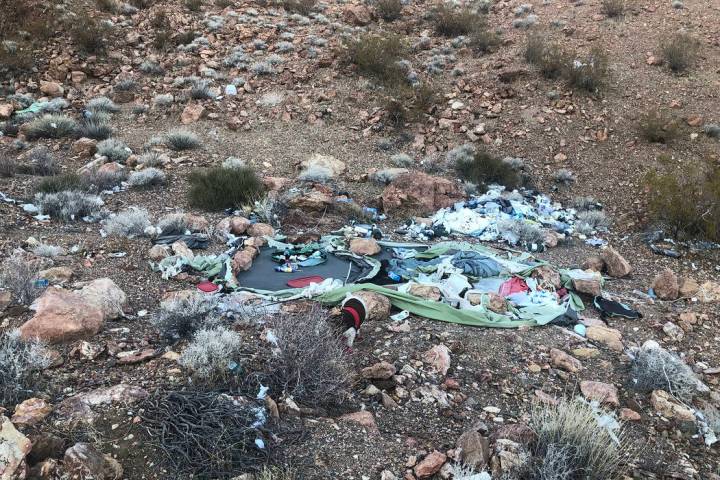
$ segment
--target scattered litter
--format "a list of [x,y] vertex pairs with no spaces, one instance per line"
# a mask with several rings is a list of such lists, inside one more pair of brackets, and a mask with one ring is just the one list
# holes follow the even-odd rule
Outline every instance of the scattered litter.
[[410,313],[406,310],[402,310],[402,311],[396,314],[390,316],[390,319],[396,322],[398,322],[402,321],[406,319],[410,316]]
[[212,293],[218,291],[220,287],[214,283],[213,283],[209,281],[202,281],[204,282],[200,282],[197,286],[198,290],[199,290],[206,293]]
[[153,241],[154,244],[165,245],[171,245],[176,242],[181,241],[185,243],[189,249],[206,249],[209,244],[209,239],[206,235],[198,234],[190,234],[186,235],[182,234],[183,235],[163,235],[156,237]]
[[682,254],[673,249],[667,249],[659,247],[653,244],[650,244],[650,248],[653,253],[660,255],[662,255],[673,258],[681,258]]
[[601,313],[602,318],[613,317],[617,317],[629,319],[638,319],[643,317],[641,313],[621,303],[598,296],[594,297],[594,305]]

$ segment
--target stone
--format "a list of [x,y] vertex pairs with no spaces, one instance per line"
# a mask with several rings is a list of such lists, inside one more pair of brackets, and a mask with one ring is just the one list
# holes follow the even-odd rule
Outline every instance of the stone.
[[104,323],[105,318],[102,308],[88,301],[80,293],[49,286],[34,303],[36,314],[19,328],[21,335],[24,339],[36,338],[49,343],[63,343],[91,337],[100,331]]
[[71,82],[74,84],[78,84],[82,83],[87,79],[87,75],[83,72],[81,71],[73,71],[70,73],[71,77]]
[[678,298],[679,292],[679,283],[676,274],[671,269],[666,268],[655,277],[652,283],[652,287],[655,294],[660,300],[674,300]]
[[12,302],[12,295],[10,291],[5,290],[1,290],[0,293],[0,312],[4,311]]
[[366,367],[361,370],[361,375],[364,379],[377,380],[387,380],[391,378],[397,371],[396,367],[392,364],[386,361],[382,361],[377,363],[370,366]]
[[229,223],[229,230],[231,234],[238,235],[243,235],[247,230],[250,227],[251,223],[247,218],[237,216],[230,218]]
[[582,267],[585,270],[591,270],[597,272],[601,272],[605,267],[605,263],[600,256],[595,255],[588,258],[583,262]]
[[17,405],[11,420],[12,423],[16,425],[25,425],[30,426],[35,425],[43,421],[52,411],[52,406],[42,399],[38,398],[30,398]]
[[373,415],[371,412],[362,410],[364,411],[360,411],[342,415],[339,420],[358,424],[367,429],[370,433],[377,436],[380,432]]
[[434,285],[428,285],[416,284],[414,283],[409,286],[408,293],[416,297],[418,297],[435,302],[439,302],[442,298],[442,293],[438,287]]
[[169,256],[170,254],[169,248],[165,245],[161,245],[157,244],[150,248],[148,252],[148,257],[153,261],[157,262]]
[[447,346],[440,344],[434,346],[424,353],[423,359],[426,363],[430,364],[435,371],[443,376],[447,374],[451,364],[450,351]]
[[523,467],[529,461],[530,457],[529,453],[525,447],[521,444],[507,439],[498,439],[495,444],[495,455],[492,459],[492,478],[499,477],[501,472],[508,472]]
[[188,125],[196,122],[201,119],[205,111],[205,109],[201,104],[197,103],[192,103],[187,105],[184,109],[181,114],[181,123],[184,125]]
[[189,259],[194,259],[194,254],[192,251],[183,240],[178,240],[171,244],[171,249],[174,255],[182,257]]
[[385,188],[381,196],[383,208],[388,212],[405,208],[414,210],[418,210],[422,213],[433,213],[439,209],[448,207],[463,199],[464,195],[458,184],[442,177],[436,177],[420,172],[414,172],[397,176],[390,185]]
[[248,271],[252,266],[252,264],[257,252],[257,249],[253,247],[247,247],[242,250],[238,251],[233,257],[232,262],[232,270],[234,274],[241,272]]
[[119,173],[126,169],[124,166],[117,162],[109,162],[103,164],[99,166],[95,173],[103,175],[104,174],[109,175]]
[[413,472],[418,479],[428,478],[439,472],[440,470],[447,460],[447,456],[439,451],[433,451],[424,458],[414,467]]
[[101,309],[105,320],[111,320],[124,316],[123,308],[127,302],[127,296],[110,278],[101,278],[92,281],[84,286],[78,293],[89,303]]
[[641,415],[637,412],[631,409],[627,408],[621,408],[619,414],[620,419],[624,421],[641,421]]
[[66,450],[63,460],[63,464],[66,470],[72,475],[82,478],[91,478],[95,480],[121,480],[123,473],[122,467],[117,461],[107,454],[103,454],[87,443],[80,442]]
[[77,140],[73,143],[71,148],[73,153],[82,157],[89,158],[95,154],[96,150],[97,141],[93,139],[85,138],[84,137]]
[[291,183],[290,179],[282,177],[277,177],[267,176],[262,178],[262,182],[266,189],[272,192],[276,192],[281,190],[287,187]]
[[618,351],[623,351],[622,335],[618,330],[597,325],[590,325],[586,331],[586,337],[593,341],[601,343],[613,350]]
[[650,400],[657,413],[668,419],[676,419],[682,421],[695,422],[695,417],[692,411],[678,402],[667,392],[663,390],[654,390],[651,394]]
[[599,355],[600,351],[594,348],[581,347],[572,350],[572,354],[577,357],[582,358],[593,358]]
[[343,19],[349,24],[357,26],[365,26],[371,23],[373,18],[372,13],[369,8],[363,5],[347,5],[343,11]]
[[70,281],[74,277],[74,272],[71,268],[62,266],[54,267],[42,270],[38,273],[39,278],[46,279],[53,285],[66,283]]
[[8,119],[12,115],[14,111],[14,107],[13,104],[9,103],[3,103],[1,104],[0,105],[0,119]]
[[25,479],[26,465],[25,459],[32,447],[31,441],[16,429],[12,422],[5,416],[0,415],[0,480],[4,480]]
[[44,94],[51,97],[61,97],[64,93],[64,89],[60,83],[54,82],[40,80],[40,91]]
[[550,356],[552,365],[557,368],[573,373],[580,371],[583,367],[581,362],[575,358],[563,351],[555,348],[550,350]]
[[99,388],[89,392],[76,395],[68,398],[59,403],[56,408],[57,414],[61,417],[70,420],[82,420],[88,423],[92,423],[94,419],[93,407],[101,405],[120,404],[132,404],[144,399],[149,395],[147,391],[142,388],[121,383],[110,387]]
[[186,213],[183,216],[184,221],[191,232],[205,232],[209,229],[210,225],[208,220],[203,216]]
[[698,292],[701,286],[693,279],[688,277],[684,277],[679,280],[678,295],[682,298],[693,298]]
[[613,385],[596,381],[582,381],[580,384],[580,389],[582,393],[587,399],[592,401],[594,400],[599,402],[602,404],[607,404],[615,407],[619,405],[618,393],[617,388]]
[[559,235],[555,232],[550,230],[546,230],[543,234],[544,238],[543,241],[544,245],[548,248],[556,248],[559,243],[560,239]]
[[707,303],[716,302],[720,300],[720,284],[710,281],[706,281],[708,282],[703,283],[698,290],[697,295],[698,300],[703,303]]
[[[537,436],[534,430],[524,423],[519,423],[515,424],[510,424],[502,425],[491,435],[490,439],[491,443],[495,443],[499,439],[504,439],[513,441],[522,445],[529,445],[534,442]],[[557,399],[552,402],[547,402],[550,404],[557,404]]]
[[624,257],[612,247],[608,247],[602,251],[601,257],[605,264],[608,275],[612,277],[619,278],[625,277],[632,272],[632,268]]
[[271,225],[263,223],[256,223],[249,226],[246,232],[248,236],[257,237],[262,237],[266,236],[270,237],[274,236],[275,232],[273,227]]
[[384,392],[381,392],[381,400],[384,407],[388,409],[394,409],[398,407],[398,403],[393,400],[391,396]]
[[300,166],[304,171],[316,169],[321,169],[329,172],[331,178],[337,177],[345,172],[347,167],[345,163],[332,156],[318,154],[314,154],[309,158],[301,162],[300,161]]
[[29,464],[33,465],[49,458],[61,458],[67,446],[64,439],[54,434],[45,432],[41,432],[30,437],[32,442],[32,448],[27,457],[27,460]]
[[663,331],[671,340],[676,341],[681,341],[685,335],[683,330],[676,324],[672,322],[668,321],[663,326]]
[[583,293],[594,296],[599,296],[602,292],[602,279],[601,275],[598,271],[586,270],[587,275],[582,278],[572,278],[573,289],[580,293]]
[[292,208],[296,208],[305,211],[318,212],[322,212],[332,205],[333,199],[331,195],[325,192],[315,189],[294,196],[288,200],[288,205]]
[[488,463],[490,458],[490,445],[488,439],[475,430],[471,430],[463,433],[458,439],[456,443],[456,454],[459,461],[477,471],[481,471]]

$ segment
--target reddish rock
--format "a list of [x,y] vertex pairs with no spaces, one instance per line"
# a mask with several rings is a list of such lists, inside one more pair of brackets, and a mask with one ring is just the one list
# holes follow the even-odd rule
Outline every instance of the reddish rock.
[[447,374],[451,364],[450,351],[445,345],[442,344],[434,346],[424,353],[423,359],[426,363],[430,364],[435,371],[443,376]]
[[688,277],[684,277],[679,280],[679,286],[678,291],[679,297],[684,298],[689,298],[694,297],[698,292],[701,286],[693,279]]
[[86,422],[92,423],[94,417],[93,408],[101,405],[120,404],[130,404],[135,403],[145,398],[149,395],[147,391],[140,387],[137,387],[126,384],[119,384],[109,387],[105,387],[70,397],[64,400],[57,405],[56,411],[60,417],[67,419],[81,419]]
[[620,419],[624,421],[641,421],[641,415],[637,412],[631,409],[627,408],[622,408],[619,415]]
[[438,209],[450,206],[455,203],[462,200],[464,196],[459,186],[455,183],[445,178],[435,177],[419,172],[398,175],[393,181],[383,192],[381,196],[383,207],[387,212],[403,208],[417,209],[425,213],[433,213]]
[[53,267],[43,270],[38,273],[39,278],[47,279],[52,285],[67,283],[72,279],[74,275],[74,271],[69,267],[61,266]]
[[605,267],[605,263],[600,256],[595,255],[588,258],[583,262],[582,267],[585,270],[591,270],[597,272],[601,272]]
[[353,253],[360,255],[365,255],[372,256],[377,254],[381,252],[381,248],[375,239],[371,238],[352,238],[349,245],[349,250]]
[[193,103],[186,106],[181,114],[181,124],[186,125],[194,123],[201,119],[205,111],[205,109],[201,104],[197,103]]
[[429,454],[414,467],[414,472],[417,478],[421,479],[428,478],[440,471],[447,459],[446,455],[438,451],[434,451]]
[[273,177],[267,176],[262,178],[262,182],[267,189],[271,191],[278,191],[283,189],[288,186],[291,182],[291,180],[287,178],[281,177]]
[[73,476],[79,478],[91,478],[97,480],[120,480],[123,475],[123,468],[117,461],[109,455],[100,453],[91,445],[87,443],[78,443],[66,450],[63,461],[63,465],[68,472]]
[[44,94],[51,97],[59,97],[63,96],[64,92],[64,88],[59,83],[40,80],[40,91]]
[[343,421],[355,423],[360,425],[367,429],[371,434],[376,435],[380,433],[378,428],[374,417],[372,413],[368,411],[361,411],[342,415],[339,419]]
[[30,426],[35,425],[43,421],[52,411],[52,406],[42,399],[38,398],[30,398],[17,405],[11,420],[16,425],[25,425]]
[[287,202],[290,207],[299,209],[304,211],[321,212],[325,210],[333,204],[333,197],[327,193],[314,189],[307,192],[291,197]]
[[618,351],[623,351],[622,335],[618,330],[607,327],[596,325],[590,325],[586,331],[586,337],[591,340],[604,344],[613,350]]
[[271,225],[263,223],[255,223],[248,227],[246,232],[248,236],[257,237],[262,237],[266,236],[270,237],[274,236],[275,233],[274,229]]
[[32,447],[31,441],[16,429],[7,417],[0,415],[0,479],[4,480],[25,479],[26,465],[25,459]]
[[613,385],[601,382],[593,381],[582,381],[580,384],[580,388],[583,395],[589,400],[594,400],[603,404],[607,404],[613,406],[618,406],[619,402],[617,388]]
[[367,25],[372,22],[372,13],[369,8],[363,5],[348,5],[343,11],[343,19],[348,23],[358,26],[363,26]]
[[428,300],[438,302],[442,299],[442,295],[441,291],[437,286],[433,285],[411,284],[408,290],[408,293],[414,296],[422,298]]
[[[536,433],[532,428],[525,424],[521,423],[515,424],[508,424],[500,426],[491,436],[491,443],[495,443],[499,439],[505,439],[524,445],[529,445],[536,439]],[[553,402],[543,402],[551,405],[558,404],[557,399]]]
[[242,250],[238,251],[233,257],[232,262],[232,270],[235,275],[241,272],[248,271],[252,267],[252,263],[257,253],[257,249],[253,247],[247,247]]
[[609,276],[617,278],[625,277],[632,272],[632,268],[627,260],[612,247],[607,247],[602,253],[601,257],[605,264]]
[[243,235],[247,230],[251,224],[250,220],[246,218],[242,217],[232,217],[229,221],[229,230],[232,234],[237,235]]
[[204,232],[208,230],[210,225],[208,220],[204,217],[200,215],[184,214],[183,218],[188,228],[192,232]]
[[551,362],[554,367],[562,369],[572,373],[576,372],[582,369],[582,364],[579,360],[575,358],[563,351],[558,349],[554,348],[550,350],[550,354]]
[[153,261],[159,261],[169,256],[170,254],[169,248],[167,246],[158,244],[151,247],[148,253],[148,257]]
[[10,118],[10,117],[14,111],[14,108],[13,104],[9,103],[4,103],[0,104],[0,119],[6,119]]
[[126,167],[116,162],[109,162],[101,165],[97,170],[97,174],[108,174],[108,175],[117,173],[122,171]]
[[657,297],[662,300],[674,300],[678,298],[679,292],[679,283],[676,274],[671,269],[666,268],[653,279],[652,286],[654,292]]
[[695,416],[692,410],[681,404],[676,400],[667,392],[663,390],[654,390],[651,394],[650,400],[657,413],[668,419],[676,419],[680,421],[695,422]]
[[394,365],[386,361],[382,361],[370,366],[366,367],[361,370],[361,376],[366,379],[371,379],[386,380],[391,378],[397,371]]
[[97,141],[92,139],[86,138],[81,138],[72,143],[72,149],[73,153],[82,157],[91,157],[95,153],[96,149]]

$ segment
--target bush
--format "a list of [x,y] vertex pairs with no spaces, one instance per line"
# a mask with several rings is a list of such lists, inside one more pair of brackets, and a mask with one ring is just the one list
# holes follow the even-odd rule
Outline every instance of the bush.
[[86,191],[96,193],[108,190],[111,190],[116,187],[127,178],[127,173],[125,170],[111,171],[106,171],[96,170],[82,175],[81,179]]
[[501,222],[498,226],[499,233],[504,240],[513,245],[521,244],[522,245],[531,245],[533,244],[540,245],[544,243],[545,236],[544,232],[538,224],[523,220],[512,219]]
[[158,221],[156,226],[160,231],[162,235],[180,235],[184,234],[189,230],[189,226],[186,215],[181,213],[172,213],[163,216]]
[[159,169],[150,167],[142,170],[131,173],[128,179],[128,186],[135,188],[150,187],[164,184],[166,181],[166,176],[165,172]]
[[20,305],[29,305],[42,293],[43,289],[36,284],[38,277],[39,268],[35,263],[31,263],[21,255],[16,254],[8,258],[2,262],[2,268],[0,271],[0,288],[9,291],[14,302]]
[[199,11],[203,5],[203,0],[184,0],[184,3],[187,9],[193,12]]
[[44,179],[35,187],[35,192],[42,193],[56,193],[69,190],[80,190],[84,188],[84,183],[82,177],[73,173],[65,174],[51,176]]
[[201,329],[195,332],[192,340],[182,353],[178,361],[179,364],[191,370],[196,378],[203,382],[211,384],[228,379],[232,374],[237,372],[238,357],[241,344],[241,338],[239,334],[231,330],[219,326],[211,329]]
[[633,359],[631,373],[633,388],[641,392],[646,393],[659,389],[665,390],[685,402],[691,402],[698,390],[699,380],[688,365],[676,355],[662,348],[655,342],[649,341],[642,346]]
[[215,94],[211,90],[208,82],[204,80],[200,80],[193,82],[190,91],[190,97],[193,99],[211,99],[215,98]]
[[40,372],[50,366],[51,362],[49,354],[43,345],[37,341],[25,341],[21,339],[19,332],[15,331],[0,334],[0,405],[11,409],[19,402],[31,396],[38,390],[40,382]]
[[625,7],[625,0],[602,0],[602,10],[604,14],[611,18],[615,18],[620,17],[624,15]]
[[597,210],[587,210],[578,213],[576,223],[576,231],[585,235],[589,235],[597,231],[605,231],[610,225],[610,221],[604,212]]
[[586,58],[577,58],[567,63],[564,73],[564,77],[571,87],[593,93],[597,91],[603,87],[606,80],[608,63],[606,54],[598,47],[594,47]]
[[106,119],[100,115],[94,115],[85,119],[84,119],[79,127],[77,132],[79,136],[99,140],[103,140],[107,139],[111,136],[113,131],[111,126],[107,124]]
[[189,338],[198,330],[211,322],[210,317],[216,305],[216,301],[211,297],[197,293],[185,298],[175,299],[161,303],[160,309],[151,322],[159,331],[163,340],[174,341],[184,338]]
[[535,475],[531,478],[548,479],[568,479],[581,478],[587,480],[605,480],[618,477],[623,463],[631,457],[631,450],[622,429],[616,433],[611,433],[608,426],[600,424],[598,416],[604,412],[596,412],[593,407],[581,400],[562,400],[556,405],[547,405],[537,406],[531,414],[530,425],[537,434],[537,439],[533,447],[533,453],[541,460],[535,467]]
[[276,352],[269,365],[272,386],[286,395],[291,396],[298,401],[310,405],[323,405],[340,403],[345,398],[351,377],[347,358],[344,352],[339,333],[327,320],[327,314],[321,308],[314,306],[308,311],[295,316],[282,315],[275,318],[271,327],[277,341]]
[[98,213],[104,204],[101,198],[98,196],[87,194],[80,191],[71,190],[54,193],[37,193],[35,196],[35,203],[43,214],[65,221],[75,221],[87,216],[92,216]]
[[37,256],[50,258],[66,254],[66,250],[61,247],[43,243],[41,243],[32,249],[32,253]]
[[75,136],[77,131],[78,126],[75,120],[63,115],[55,114],[50,114],[33,119],[28,125],[26,131],[26,136],[29,140],[33,140],[43,138],[51,138],[56,139]]
[[140,66],[139,65],[139,70],[144,73],[150,75],[161,75],[164,71],[163,67],[158,63],[154,61],[150,60],[145,60],[147,61],[142,62]]
[[77,46],[86,52],[92,54],[97,53],[104,49],[105,45],[105,36],[108,32],[108,28],[86,13],[84,13],[71,21],[68,27],[70,34]]
[[563,73],[568,62],[568,55],[559,44],[551,41],[544,35],[540,33],[528,35],[524,52],[524,57],[527,62],[537,67],[544,78],[553,79],[560,77]]
[[7,156],[0,154],[0,177],[8,178],[13,177],[18,170],[18,166],[14,160]]
[[98,8],[102,11],[109,13],[117,13],[119,9],[119,4],[114,0],[96,0],[96,4]]
[[151,224],[147,210],[135,207],[131,207],[123,211],[113,215],[103,221],[103,229],[108,235],[132,238],[133,237],[146,235],[146,230]]
[[673,72],[680,73],[689,69],[696,61],[699,49],[698,43],[691,35],[684,33],[676,33],[661,40],[659,48],[662,57],[664,61]]
[[388,22],[391,22],[401,17],[403,5],[401,0],[376,0],[375,8],[379,16],[384,20]]
[[176,130],[178,131],[171,132],[166,135],[165,140],[166,145],[171,149],[176,151],[180,151],[194,149],[200,146],[200,140],[194,133],[184,130]]
[[304,16],[308,16],[312,11],[315,8],[316,0],[281,0],[280,2],[283,7],[287,12],[296,13]]
[[[90,100],[86,105],[86,109],[94,113],[98,112],[102,112],[110,114],[115,113],[120,111],[120,107],[114,103],[111,99],[103,96],[99,97],[96,97]],[[115,87],[117,90],[118,86]]]
[[679,125],[677,121],[669,116],[667,112],[658,110],[650,110],[643,115],[640,119],[638,127],[639,133],[641,137],[650,142],[655,143],[669,144],[679,136]]
[[[478,150],[470,155],[464,155],[459,157],[455,162],[455,168],[461,179],[471,182],[479,186],[484,188],[493,183],[504,186],[509,189],[517,188],[521,183],[521,179],[514,169],[500,159],[482,150]],[[451,162],[452,156],[449,154],[448,158]]]
[[397,63],[402,57],[406,50],[406,46],[399,36],[388,34],[384,35],[364,34],[358,38],[350,40],[346,44],[347,52],[349,61],[357,66],[358,71],[362,74],[373,78],[388,85],[393,85],[405,83],[405,69]]
[[98,155],[107,157],[109,161],[114,162],[123,163],[132,153],[129,147],[123,142],[117,139],[112,138],[101,141],[97,144],[96,151]]
[[554,181],[559,184],[566,187],[570,185],[575,182],[575,178],[571,171],[563,168],[556,171],[553,176]]
[[189,201],[192,206],[208,210],[222,210],[228,208],[236,208],[250,204],[261,197],[264,190],[264,186],[251,167],[228,169],[215,167],[210,169],[192,172],[189,177],[190,189],[188,193]]
[[475,31],[478,25],[485,22],[483,17],[467,8],[460,9],[456,9],[448,5],[441,5],[433,11],[433,19],[436,32],[440,35],[448,37],[456,37],[462,35],[468,35]]

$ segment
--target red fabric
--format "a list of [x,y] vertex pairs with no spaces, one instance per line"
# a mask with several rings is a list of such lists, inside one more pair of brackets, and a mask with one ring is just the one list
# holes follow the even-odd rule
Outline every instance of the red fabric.
[[303,288],[308,286],[313,283],[321,283],[324,279],[323,277],[315,275],[316,276],[310,276],[298,278],[288,281],[287,285],[292,288]]
[[499,292],[500,296],[506,297],[512,294],[517,293],[530,291],[530,289],[522,278],[518,277],[512,277],[512,278],[503,283],[500,287]]
[[219,288],[219,286],[209,281],[203,281],[198,284],[197,287],[200,291],[207,293],[211,293],[217,291]]
[[354,308],[347,306],[343,308],[343,311],[346,312],[352,317],[354,324],[355,329],[359,329],[360,327],[361,321],[359,313]]

